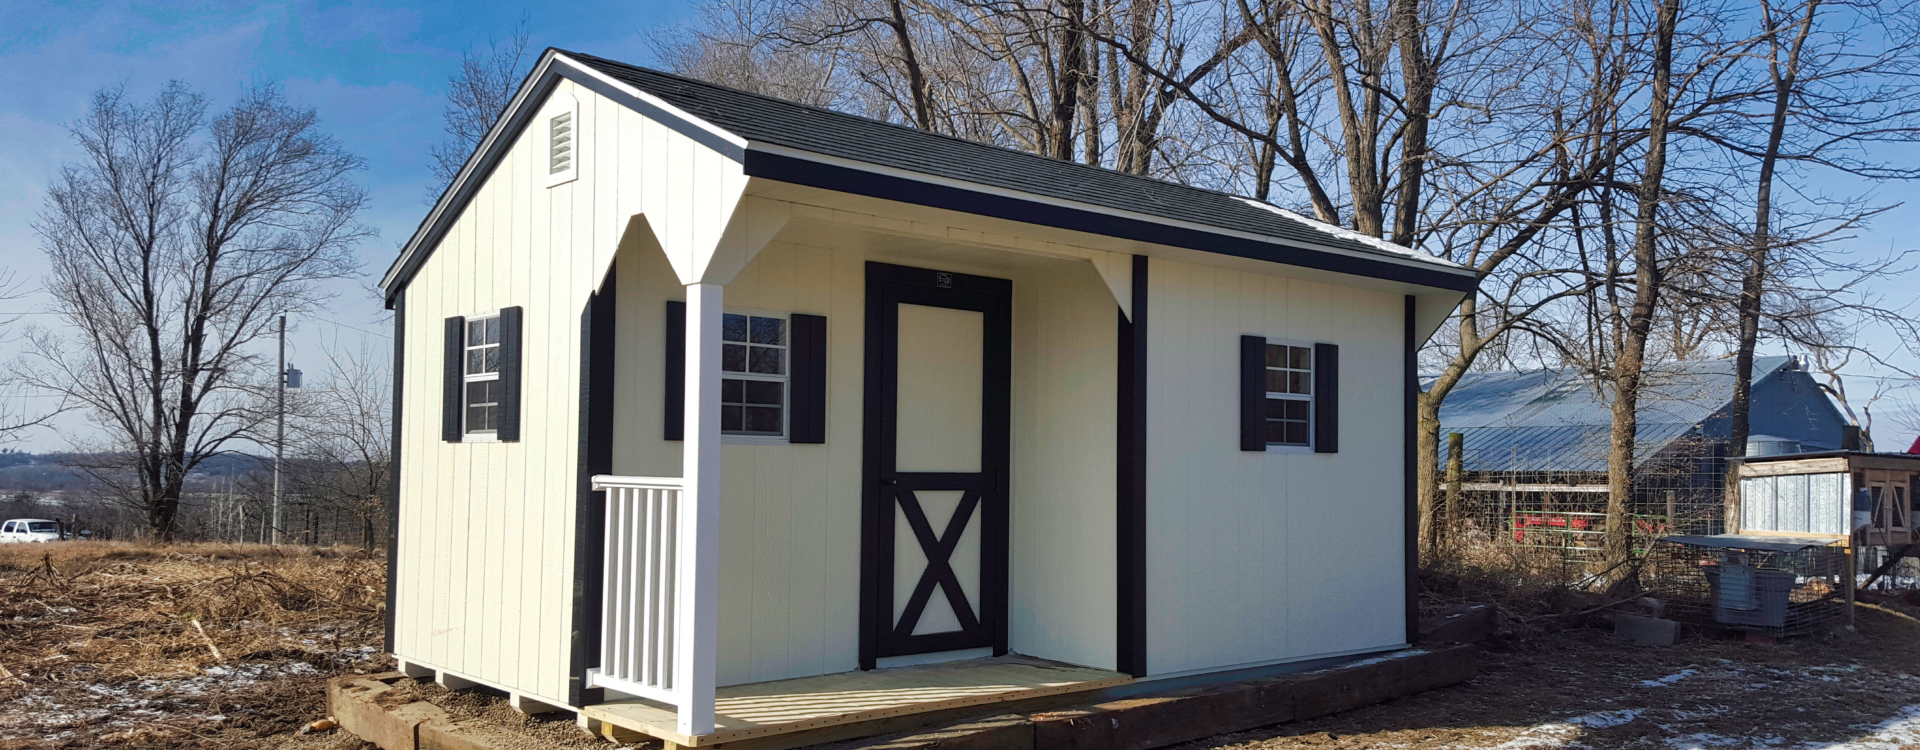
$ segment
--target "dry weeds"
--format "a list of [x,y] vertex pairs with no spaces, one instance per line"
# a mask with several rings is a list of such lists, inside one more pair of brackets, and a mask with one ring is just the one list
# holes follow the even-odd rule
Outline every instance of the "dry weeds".
[[324,681],[335,674],[378,671],[388,666],[380,648],[385,582],[384,561],[359,550],[225,545],[150,546],[132,543],[89,542],[0,546],[0,703],[10,707],[0,715],[0,748],[97,747],[249,748],[267,746],[324,714]]

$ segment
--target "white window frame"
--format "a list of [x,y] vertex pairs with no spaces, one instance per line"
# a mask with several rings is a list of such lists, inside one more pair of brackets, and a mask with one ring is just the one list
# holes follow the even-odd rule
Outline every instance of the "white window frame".
[[[792,313],[750,308],[725,307],[723,313],[729,315],[745,315],[750,317],[775,318],[783,321],[785,343],[780,346],[783,352],[782,375],[774,375],[737,372],[724,369],[724,348],[721,380],[744,380],[780,383],[782,388],[781,415],[781,434],[777,436],[769,435],[751,435],[722,432],[722,443],[736,445],[788,445],[791,437],[792,394],[791,379],[793,363],[792,353],[793,335],[791,320]],[[722,347],[736,342],[729,342],[722,339]],[[751,339],[751,325],[749,321],[749,339]],[[720,335],[724,337],[724,323]],[[750,344],[750,346],[763,346],[767,345]]]
[[[1307,371],[1308,394],[1281,393],[1268,391],[1263,394],[1262,426],[1264,431],[1265,424],[1264,401],[1274,399],[1303,401],[1307,406],[1308,412],[1306,444],[1267,443],[1266,451],[1271,454],[1310,454],[1314,452],[1315,427],[1317,416],[1315,405],[1317,383],[1314,378],[1319,364],[1314,342],[1268,337],[1266,341],[1267,346],[1287,346],[1307,349],[1310,353],[1309,367]],[[1276,371],[1265,365],[1263,349],[1263,373]],[[1299,372],[1290,367],[1280,371]]]
[[[578,102],[570,94],[555,92],[541,114],[536,126],[538,141],[541,145],[540,173],[545,175],[545,184],[549,189],[578,179],[580,161],[584,158],[583,128],[579,114]],[[552,133],[555,119],[564,116],[571,125],[570,160],[567,169],[557,172],[551,172],[552,146]]]
[[[479,322],[483,324],[489,320],[497,320],[500,316],[499,309],[485,313],[466,317],[462,329],[461,367],[462,373],[460,411],[462,442],[499,442],[497,425],[495,430],[478,432],[470,431],[467,422],[470,411],[468,399],[468,387],[470,383],[491,381],[498,382],[501,378],[500,370],[490,373],[467,373],[468,352],[476,348],[467,338],[473,324]],[[482,344],[479,348],[493,347],[498,351],[504,344],[497,342],[492,344]]]

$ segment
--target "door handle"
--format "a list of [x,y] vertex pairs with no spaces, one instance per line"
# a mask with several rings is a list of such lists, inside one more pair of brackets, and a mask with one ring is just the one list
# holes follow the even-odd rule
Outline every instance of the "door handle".
[[882,480],[881,484],[886,485],[898,485],[899,483],[898,478],[888,478]]

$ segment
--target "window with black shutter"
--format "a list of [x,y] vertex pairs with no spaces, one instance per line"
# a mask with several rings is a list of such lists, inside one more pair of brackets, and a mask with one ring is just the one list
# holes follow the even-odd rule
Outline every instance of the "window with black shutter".
[[1337,345],[1282,341],[1255,336],[1241,336],[1240,442],[1242,451],[1309,450],[1320,454],[1337,452],[1337,372],[1338,350]]
[[522,308],[510,307],[492,313],[447,319],[447,396],[444,407],[443,437],[450,441],[519,440],[520,430]]
[[[733,309],[722,315],[720,417],[721,434],[734,443],[825,443],[826,322],[822,316]],[[685,367],[685,305],[680,301],[667,302],[665,365],[665,440],[684,439]]]

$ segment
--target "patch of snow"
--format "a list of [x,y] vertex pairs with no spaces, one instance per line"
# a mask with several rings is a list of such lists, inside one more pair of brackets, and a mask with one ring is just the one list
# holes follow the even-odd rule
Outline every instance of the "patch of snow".
[[1674,684],[1688,677],[1699,674],[1698,670],[1690,668],[1684,669],[1677,673],[1656,679],[1644,680],[1640,682],[1640,686],[1645,687],[1662,687]]
[[1624,709],[1611,711],[1601,711],[1571,718],[1566,721],[1535,726],[1523,732],[1520,736],[1499,745],[1495,750],[1552,750],[1565,747],[1577,740],[1584,729],[1602,729],[1623,725],[1637,719],[1643,712],[1639,709]]
[[1697,733],[1686,736],[1666,739],[1664,743],[1678,750],[1704,750],[1708,748],[1728,747],[1737,745],[1741,742],[1736,739],[1710,733]]
[[1424,649],[1413,648],[1394,652],[1363,660],[1335,665],[1332,669],[1342,669],[1360,667],[1427,653]]
[[1236,196],[1241,201],[1256,208],[1268,211],[1303,224],[1316,231],[1346,240],[1359,243],[1389,254],[1452,268],[1464,268],[1459,264],[1420,249],[1406,247],[1338,226],[1325,223],[1262,201]]
[[1909,705],[1900,710],[1895,716],[1870,728],[1870,734],[1857,739],[1835,743],[1807,743],[1800,746],[1801,750],[1899,750],[1920,744],[1920,705]]

